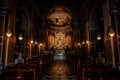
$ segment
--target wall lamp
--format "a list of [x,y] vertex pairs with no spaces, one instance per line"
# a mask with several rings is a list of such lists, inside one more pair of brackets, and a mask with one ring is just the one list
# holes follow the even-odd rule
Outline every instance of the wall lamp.
[[7,37],[11,37],[12,35],[11,29],[9,27],[6,33]]
[[23,40],[23,37],[21,33],[20,34],[18,38],[19,40]]
[[97,40],[101,40],[101,36],[98,34],[97,36]]

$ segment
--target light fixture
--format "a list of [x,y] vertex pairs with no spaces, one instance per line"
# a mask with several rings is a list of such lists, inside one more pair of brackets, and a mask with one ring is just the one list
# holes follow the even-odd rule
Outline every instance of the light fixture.
[[80,43],[76,44],[79,46],[80,46]]
[[44,44],[40,43],[40,47],[41,46]]
[[36,44],[39,42],[35,41],[35,45]]
[[9,27],[6,33],[7,37],[11,37],[12,35],[11,29]]
[[97,40],[101,40],[101,36],[98,34],[97,36]]
[[8,27],[6,34],[6,35],[8,38],[6,41],[6,47],[5,60],[5,67],[7,65],[8,61],[8,57],[9,45],[9,37],[13,36],[12,35],[11,29]]
[[109,34],[110,38],[111,46],[112,60],[112,67],[115,68],[116,68],[115,57],[114,48],[114,44],[113,37],[115,34],[115,33],[111,27],[110,28]]
[[85,41],[83,41],[82,44],[85,44]]
[[31,42],[32,45],[34,41],[33,40],[29,41]]
[[18,38],[19,40],[23,40],[23,37],[21,33],[20,34]]
[[86,43],[88,44],[89,42],[87,39]]
[[112,37],[116,34],[115,33],[111,27],[110,26],[109,36]]

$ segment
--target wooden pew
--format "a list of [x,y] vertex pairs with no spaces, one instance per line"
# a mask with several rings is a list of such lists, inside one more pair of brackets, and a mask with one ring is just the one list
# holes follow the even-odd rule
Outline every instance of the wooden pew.
[[5,80],[36,80],[37,79],[36,76],[36,70],[34,69],[5,69],[4,71],[3,69],[2,79]]
[[[90,79],[91,80],[115,80],[120,79],[120,73],[117,71],[113,69],[109,68],[83,68],[82,71],[82,80]],[[112,79],[109,79],[110,78]]]

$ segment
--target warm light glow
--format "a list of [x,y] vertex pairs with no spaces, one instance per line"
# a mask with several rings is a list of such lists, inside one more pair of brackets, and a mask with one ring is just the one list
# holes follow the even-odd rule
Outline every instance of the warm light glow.
[[78,46],[80,46],[80,43],[78,43]]
[[84,40],[82,43],[83,44],[85,44]]
[[18,38],[19,40],[23,40],[23,37],[21,33]]
[[10,29],[8,29],[6,33],[7,37],[11,37],[12,35],[12,33]]
[[101,38],[101,37],[98,33],[97,40],[100,40]]
[[19,76],[15,78],[21,79],[23,77]]
[[40,61],[40,65],[42,65],[42,61]]
[[112,37],[116,34],[115,33],[112,28],[110,28],[109,35],[111,37]]
[[86,43],[88,44],[89,42],[87,39]]
[[33,40],[29,41],[31,42],[32,45],[34,41]]
[[41,46],[44,44],[40,43],[40,47]]
[[35,41],[35,45],[36,44],[39,42]]

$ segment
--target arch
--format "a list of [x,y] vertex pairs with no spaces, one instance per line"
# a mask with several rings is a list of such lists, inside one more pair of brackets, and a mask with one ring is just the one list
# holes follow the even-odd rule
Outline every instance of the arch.
[[103,34],[104,36],[104,27],[103,20],[104,22],[103,18],[103,14],[100,8],[95,8],[92,13],[90,20],[91,21],[90,24],[91,26],[89,27],[96,30],[94,31],[96,31],[100,34],[102,34],[100,35],[104,38]]
[[52,7],[49,11],[50,14],[53,10],[58,9],[58,8],[63,10],[70,14],[70,10],[66,7],[62,5],[59,5]]
[[[47,22],[47,17],[49,12],[50,14],[50,11],[57,7],[60,7],[66,10],[70,15],[72,20],[77,20],[76,19],[77,18],[73,8],[71,7],[69,7],[63,3],[61,4],[57,3],[59,4],[53,5],[49,5],[51,6],[47,7],[42,18],[42,20]],[[74,18],[74,19],[73,19],[73,18]]]
[[[22,47],[26,45],[27,47],[28,44],[28,39],[29,41],[28,37],[29,38],[30,29],[29,25],[30,27],[30,20],[29,15],[27,11],[24,7],[20,7],[17,11],[16,15],[17,13],[16,18],[16,25],[15,29],[16,37],[16,53],[23,53],[24,56],[26,52],[27,55],[28,50],[26,47],[26,49]],[[21,33],[23,37],[23,40],[20,41],[18,38]]]
[[28,26],[31,26],[29,25],[30,23],[30,19],[28,11],[23,7],[20,7],[17,11],[17,17],[18,15],[21,10],[24,11],[25,14],[23,14],[27,16],[25,17],[28,23]]
[[[91,46],[91,52],[92,56],[95,56],[93,57],[98,56],[99,56],[98,53],[103,52],[104,52],[104,26],[103,13],[101,8],[97,7],[95,8],[94,8],[92,12],[90,18],[90,19],[89,23],[90,21],[89,26],[90,24],[89,31],[89,37],[92,44],[91,43],[92,48]],[[101,40],[97,40],[97,36],[100,35],[101,36]],[[95,54],[92,54],[93,53]]]
[[103,15],[101,8],[97,7],[95,7],[92,11],[90,15],[89,21],[90,23],[89,22],[90,27],[93,27],[94,23],[94,20],[98,12],[99,13],[103,16],[102,13]]
[[[18,36],[20,33],[20,32],[25,34],[27,36],[25,38],[27,38],[29,29],[29,25],[30,21],[28,14],[25,8],[22,7],[18,9],[17,13],[17,17],[15,18],[17,18],[16,25],[16,33],[17,33],[19,34],[15,36],[18,37]],[[28,39],[26,39],[26,40],[27,40]]]

